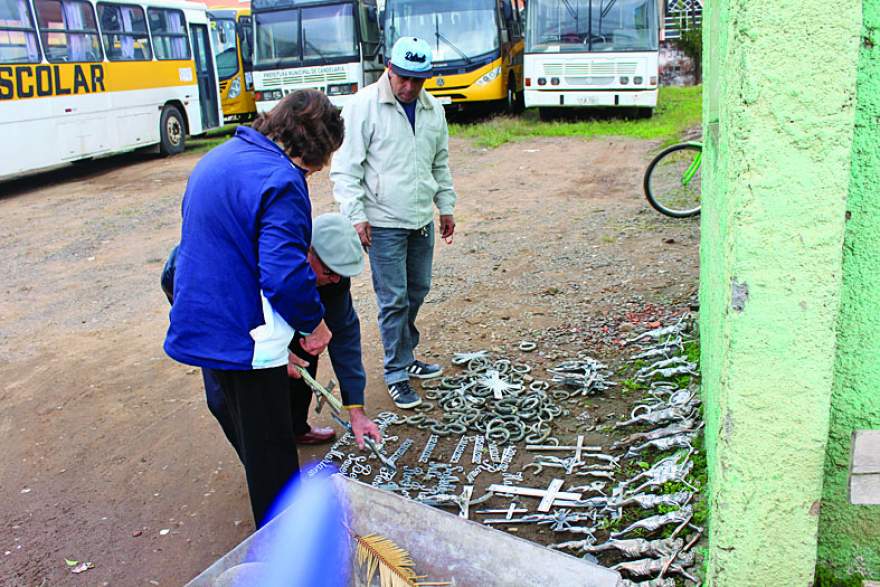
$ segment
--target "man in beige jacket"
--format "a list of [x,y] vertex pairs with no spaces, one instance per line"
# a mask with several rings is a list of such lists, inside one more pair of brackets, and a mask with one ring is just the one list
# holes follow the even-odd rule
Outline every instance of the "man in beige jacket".
[[375,83],[361,90],[342,111],[346,131],[343,145],[333,158],[330,177],[334,185],[333,192],[342,212],[354,225],[364,246],[369,252],[373,283],[379,308],[379,325],[384,348],[384,378],[391,397],[399,408],[413,408],[422,402],[409,383],[409,378],[429,379],[441,376],[441,366],[416,360],[414,351],[419,341],[419,332],[415,325],[417,313],[430,289],[434,239],[434,205],[440,214],[440,236],[451,245],[455,226],[453,215],[456,197],[448,164],[448,130],[442,105],[423,89],[424,81],[433,74],[431,48],[424,40],[403,36],[393,47],[388,71]]

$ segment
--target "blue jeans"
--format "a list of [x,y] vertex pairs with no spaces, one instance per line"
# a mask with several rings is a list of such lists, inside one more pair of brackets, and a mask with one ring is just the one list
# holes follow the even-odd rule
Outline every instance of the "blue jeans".
[[407,368],[415,361],[414,350],[419,341],[419,332],[415,325],[417,314],[430,289],[434,241],[434,222],[416,230],[392,228],[373,227],[369,252],[373,284],[377,298],[379,327],[384,349],[384,378],[387,385],[408,380]]

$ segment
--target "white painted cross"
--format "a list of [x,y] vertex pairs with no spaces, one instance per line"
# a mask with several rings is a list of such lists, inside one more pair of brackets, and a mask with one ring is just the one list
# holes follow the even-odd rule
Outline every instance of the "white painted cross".
[[583,435],[578,435],[577,442],[575,450],[574,461],[575,463],[579,463],[581,459],[580,459],[583,448],[584,439]]
[[580,455],[580,451],[584,450],[594,452],[601,452],[602,447],[598,446],[586,446],[583,444],[584,440],[584,436],[580,435],[577,438],[577,443],[575,446],[567,445],[527,445],[525,450],[546,452],[570,450],[578,451],[577,454]]
[[500,513],[505,514],[505,520],[511,520],[514,513],[528,513],[528,508],[517,508],[518,504],[516,501],[512,501],[510,505],[507,509],[479,510],[475,513],[482,514],[496,514]]
[[459,505],[460,511],[459,516],[465,519],[469,519],[469,511],[470,501],[472,497],[473,493],[474,487],[473,485],[465,485],[462,492],[460,499]]
[[578,501],[583,497],[581,493],[564,492],[559,491],[565,482],[561,479],[553,479],[550,483],[547,489],[543,489],[524,487],[493,484],[488,488],[488,492],[519,495],[542,498],[536,511],[543,512],[549,512],[555,500]]

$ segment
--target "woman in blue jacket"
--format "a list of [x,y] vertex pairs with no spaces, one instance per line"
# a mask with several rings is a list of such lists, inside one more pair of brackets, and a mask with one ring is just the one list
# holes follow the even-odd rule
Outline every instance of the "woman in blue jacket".
[[308,362],[288,352],[288,345],[296,332],[302,333],[301,347],[315,357],[325,350],[332,336],[323,319],[324,311],[316,286],[316,277],[307,258],[312,237],[311,210],[306,177],[324,167],[343,141],[344,127],[339,112],[320,91],[307,90],[288,94],[271,112],[260,115],[251,128],[239,127],[232,139],[210,151],[193,169],[183,198],[181,239],[176,262],[174,301],[164,348],[168,355],[179,362],[211,370],[220,385],[233,420],[256,524],[261,526],[276,496],[299,470],[290,412],[287,363],[308,366]]

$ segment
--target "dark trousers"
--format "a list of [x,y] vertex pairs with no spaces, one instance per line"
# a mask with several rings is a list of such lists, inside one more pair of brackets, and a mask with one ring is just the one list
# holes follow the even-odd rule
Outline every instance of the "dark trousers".
[[[209,408],[212,404],[211,396],[219,387],[223,401],[218,419],[244,466],[255,524],[260,527],[269,521],[267,517],[275,500],[288,483],[297,475],[299,468],[291,410],[291,395],[286,366],[275,368],[245,371],[205,370],[205,382],[209,397]],[[219,406],[215,401],[212,412]]]
[[[225,399],[217,380],[209,369],[202,369],[203,380],[206,393],[206,400],[209,410],[219,423],[225,435],[241,458],[236,441],[230,414],[225,405]],[[311,389],[301,380],[288,378],[291,403],[291,416],[295,435],[307,434],[311,429],[307,420],[313,393]],[[312,377],[316,377],[318,358],[309,356],[311,363],[307,370]]]

